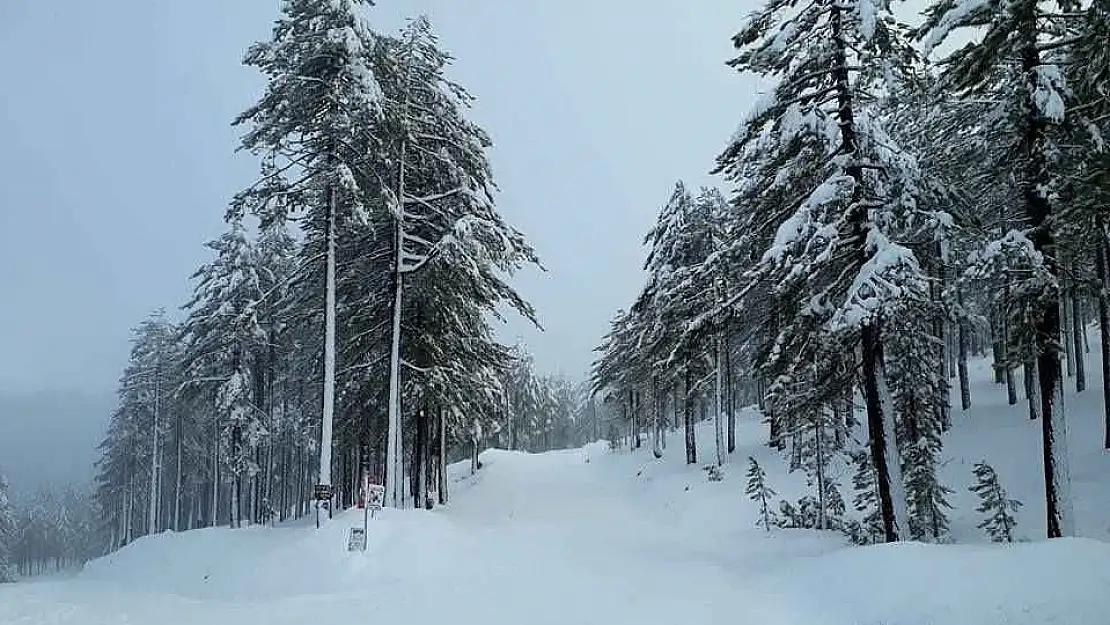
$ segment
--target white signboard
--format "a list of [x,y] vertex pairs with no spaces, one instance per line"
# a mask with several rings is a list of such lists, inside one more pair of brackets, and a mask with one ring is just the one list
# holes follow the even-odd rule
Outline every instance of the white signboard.
[[348,551],[364,551],[366,546],[366,530],[363,528],[356,527],[350,529],[348,547]]
[[383,509],[385,492],[384,486],[372,484],[367,486],[367,507],[371,510],[379,510]]

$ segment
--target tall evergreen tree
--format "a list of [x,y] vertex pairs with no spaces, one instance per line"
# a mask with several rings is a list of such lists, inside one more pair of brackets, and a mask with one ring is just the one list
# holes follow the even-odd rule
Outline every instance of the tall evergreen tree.
[[194,276],[198,281],[194,297],[186,306],[192,311],[183,329],[189,366],[188,378],[214,394],[214,407],[226,463],[232,483],[232,526],[241,525],[244,480],[257,474],[261,469],[255,459],[257,450],[268,433],[262,394],[255,390],[265,385],[265,364],[256,361],[268,357],[267,343],[270,336],[261,316],[266,283],[258,254],[240,222],[233,220],[230,231],[208,245],[216,252],[216,259],[198,270]]
[[369,220],[367,181],[375,179],[370,164],[379,152],[380,90],[369,61],[375,38],[358,14],[365,0],[290,0],[284,3],[270,40],[252,45],[243,61],[266,75],[268,83],[261,100],[237,117],[234,124],[249,126],[241,145],[264,159],[263,181],[240,194],[232,208],[232,217],[249,208],[263,216],[263,223],[290,218],[290,210],[299,210],[308,242],[306,262],[318,269],[322,264],[324,280],[318,291],[324,295],[324,358],[319,483],[332,485],[333,429],[336,389],[338,243],[344,226]]
[[107,434],[101,446],[104,456],[99,464],[100,502],[117,544],[127,544],[137,535],[153,534],[163,528],[165,436],[169,429],[169,398],[177,383],[179,358],[175,341],[177,330],[164,316],[164,312],[158,311],[140,323],[134,332],[129,363],[122,374],[118,393],[120,405],[112,417]]
[[861,381],[886,540],[908,538],[907,513],[884,355],[884,324],[904,310],[906,303],[927,299],[928,287],[916,256],[904,244],[917,226],[918,199],[928,191],[914,159],[897,148],[883,128],[872,101],[899,88],[899,81],[914,61],[884,1],[819,2],[801,7],[775,0],[753,15],[734,41],[741,52],[730,65],[779,80],[774,92],[754,109],[719,160],[718,170],[738,185],[732,204],[746,216],[735,245],[764,251],[730,303],[740,303],[760,285],[770,285],[774,315],[763,314],[763,324],[775,339],[764,358],[765,368],[775,376],[785,376],[814,360],[816,350],[844,353],[860,352]]
[[[509,364],[508,353],[494,340],[486,318],[502,302],[535,324],[534,310],[504,279],[527,264],[538,264],[538,258],[520,233],[506,223],[496,210],[493,201],[494,184],[486,152],[492,144],[486,132],[464,117],[474,98],[462,87],[445,76],[452,57],[441,49],[427,17],[413,19],[397,39],[383,38],[376,67],[383,90],[384,118],[390,132],[386,149],[386,184],[381,190],[393,221],[393,290],[389,412],[386,473],[399,473],[402,444],[401,388],[418,388],[418,405],[441,406],[468,411],[484,400],[474,394],[458,393],[466,387],[465,371],[485,370],[489,376]],[[401,383],[402,368],[415,374],[415,386]]]
[[1020,189],[1025,213],[1021,229],[1008,231],[1001,244],[1024,257],[1034,270],[1015,296],[1017,330],[1025,332],[1036,361],[1042,430],[1048,537],[1067,536],[1073,534],[1061,364],[1062,303],[1061,232],[1059,137],[1074,99],[1059,65],[1074,39],[1067,25],[1080,9],[1079,2],[1028,0],[1013,2],[984,0],[968,3],[945,0],[932,4],[918,33],[929,50],[944,41],[955,29],[976,28],[984,35],[954,52],[943,60],[942,86],[951,93],[968,98],[1000,94],[1008,124],[1006,145],[1011,151],[1014,174]]
[[903,472],[907,496],[910,535],[915,539],[940,539],[947,532],[948,522],[945,510],[949,508],[948,496],[952,491],[941,483],[938,474],[943,433],[950,427],[948,416],[949,390],[942,368],[942,338],[935,335],[937,312],[926,304],[913,314],[907,314],[891,320],[887,352],[893,408],[899,417],[895,433],[903,456]]

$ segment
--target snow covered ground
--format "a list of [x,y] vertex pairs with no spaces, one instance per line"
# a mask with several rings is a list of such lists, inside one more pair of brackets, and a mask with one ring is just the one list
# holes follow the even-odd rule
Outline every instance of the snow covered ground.
[[[610,453],[604,445],[539,455],[489,451],[480,474],[470,478],[462,465],[452,467],[456,481],[451,505],[432,511],[386,511],[371,522],[367,554],[345,552],[346,530],[362,522],[358,510],[340,514],[319,530],[304,526],[208,530],[143,538],[120,552],[89,564],[79,576],[0,587],[0,625],[55,625],[236,623],[274,625],[317,622],[496,624],[586,624],[935,625],[1038,624],[1103,625],[1110,609],[1110,533],[1110,456],[1100,450],[1098,387],[1070,397],[1074,487],[1081,538],[999,546],[984,544],[970,492],[971,464],[984,458],[996,466],[1004,486],[1024,502],[1017,533],[1034,539],[1043,535],[1038,424],[1028,422],[1023,404],[1012,408],[979,368],[972,412],[954,414],[957,425],[948,442],[945,478],[954,490],[953,535],[963,544],[848,547],[837,534],[795,530],[762,531],[754,526],[758,510],[743,496],[747,455],[757,456],[780,494],[794,498],[802,477],[784,474],[782,462],[763,443],[764,431],[750,411],[741,419],[738,448],[722,482],[709,482],[702,468],[683,465],[677,437],[663,460],[652,459],[650,451]],[[711,458],[711,429],[702,431],[703,458]]]

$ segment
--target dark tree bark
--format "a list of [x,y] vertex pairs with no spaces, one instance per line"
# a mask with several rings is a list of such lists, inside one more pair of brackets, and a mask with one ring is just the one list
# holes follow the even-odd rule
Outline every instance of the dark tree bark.
[[1071,301],[1072,323],[1071,323],[1074,360],[1075,364],[1076,392],[1083,392],[1086,388],[1086,373],[1084,353],[1084,338],[1085,332],[1082,315],[1083,311],[1080,299],[1073,294]]
[[697,460],[697,456],[693,407],[691,400],[691,374],[689,364],[687,361],[684,373],[685,377],[684,382],[684,400],[683,404],[684,412],[684,426],[686,457],[687,464],[696,464]]
[[426,457],[428,429],[427,424],[428,419],[426,410],[427,402],[426,399],[416,413],[416,425],[410,462],[412,468],[410,478],[411,491],[414,507],[422,507],[426,499]]
[[1025,361],[1023,367],[1025,391],[1029,410],[1029,418],[1034,421],[1039,417],[1040,411],[1040,395],[1039,376],[1037,372],[1036,359]]
[[632,431],[631,449],[635,450],[641,448],[641,430],[639,416],[638,414],[639,410],[638,393],[634,390],[629,390],[629,401]]
[[[971,400],[969,374],[968,367],[968,336],[966,324],[963,320],[958,321],[957,342],[958,359],[957,364],[957,371],[959,379],[961,403],[961,409],[965,411],[971,408]],[[962,306],[962,295],[957,288],[957,295],[958,305]]]
[[1106,238],[1102,227],[1099,231],[1099,239],[1096,245],[1096,258],[1098,274],[1098,307],[1101,349],[1103,398],[1104,406],[1104,449],[1110,450],[1110,291],[1110,270],[1108,266]]
[[[1035,328],[1041,412],[1047,524],[1047,536],[1053,538],[1072,534],[1069,485],[1068,477],[1062,391],[1063,378],[1060,364],[1061,312],[1061,295],[1058,289],[1047,289],[1041,300],[1043,307]],[[1060,281],[1057,246],[1053,223],[1053,209],[1045,190],[1052,186],[1049,173],[1046,140],[1048,123],[1033,101],[1032,86],[1041,61],[1037,43],[1037,4],[1030,0],[1019,5],[1018,36],[1022,38],[1021,66],[1026,85],[1026,122],[1023,146],[1027,160],[1027,171],[1023,181],[1023,192],[1031,241],[1035,249],[1042,254],[1045,270]]]
[[446,418],[442,405],[437,410],[438,430],[438,452],[437,456],[438,464],[438,481],[437,488],[440,505],[447,504],[449,499],[448,487],[449,483],[447,468],[447,458],[446,454],[447,448],[446,440],[447,436],[446,423]]
[[1070,288],[1065,290],[1061,293],[1062,333],[1061,342],[1064,354],[1066,376],[1070,378],[1075,376],[1076,368],[1071,338],[1073,330],[1071,322],[1072,318],[1072,309],[1074,301],[1070,294]]
[[909,528],[899,527],[896,514],[893,492],[895,488],[901,490],[902,486],[894,481],[901,479],[897,458],[890,458],[889,449],[894,445],[888,445],[887,436],[894,436],[894,432],[887,432],[883,410],[889,408],[882,397],[885,378],[882,348],[878,328],[869,325],[863,328],[861,339],[862,347],[863,382],[871,456],[875,471],[879,508],[882,519],[885,542],[900,541]]
[[[939,344],[940,381],[944,384],[947,392],[949,377],[949,354],[948,325],[946,316],[942,306],[938,306],[938,311],[933,321],[933,333]],[[944,282],[949,282],[953,280],[951,269],[942,242],[937,242],[935,250],[935,255],[938,265],[934,273]],[[946,391],[944,400],[937,404],[938,415],[945,431],[951,426],[951,405]],[[931,300],[937,303],[941,303],[944,285],[940,282],[935,282],[930,285]],[[847,414],[851,414],[850,402],[852,398],[849,394],[849,406]]]
[[727,453],[732,454],[736,448],[736,401],[732,369],[731,328],[732,323],[726,323],[724,341],[726,406],[728,411],[727,418]]
[[996,312],[994,326],[992,329],[992,353],[994,365],[992,372],[995,384],[1002,384],[1004,380],[1006,360],[1005,355],[1005,322],[1002,317],[1002,313],[1000,310]]

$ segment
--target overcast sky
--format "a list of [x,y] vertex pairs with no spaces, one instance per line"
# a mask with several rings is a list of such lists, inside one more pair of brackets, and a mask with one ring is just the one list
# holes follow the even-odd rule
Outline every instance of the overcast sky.
[[[208,257],[202,244],[220,233],[227,198],[251,180],[257,165],[248,157],[234,154],[238,133],[229,123],[260,92],[261,78],[239,62],[249,42],[266,37],[279,8],[278,0],[89,1],[1,0],[0,11],[0,261],[0,389],[112,389],[127,355],[129,330],[153,308],[177,308],[190,294],[189,274]],[[540,334],[515,321],[502,330],[507,339],[523,336],[544,371],[582,375],[615,309],[627,305],[642,284],[642,238],[678,177],[694,184],[713,182],[705,173],[755,96],[755,83],[726,68],[731,35],[751,3],[734,0],[382,0],[370,13],[373,27],[393,32],[409,14],[428,13],[446,48],[458,58],[451,75],[479,97],[472,117],[490,131],[496,145],[491,155],[504,215],[529,237],[549,271],[519,276],[518,287],[538,307],[546,332]]]

